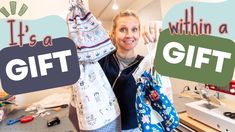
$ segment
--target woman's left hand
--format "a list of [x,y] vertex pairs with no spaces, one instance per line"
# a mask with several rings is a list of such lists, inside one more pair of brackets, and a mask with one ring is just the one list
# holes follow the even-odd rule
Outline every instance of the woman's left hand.
[[156,22],[152,22],[148,25],[144,27],[144,32],[142,34],[144,41],[145,44],[147,44],[151,42],[152,43],[156,43],[160,34],[162,26],[162,23],[159,21],[154,21]]

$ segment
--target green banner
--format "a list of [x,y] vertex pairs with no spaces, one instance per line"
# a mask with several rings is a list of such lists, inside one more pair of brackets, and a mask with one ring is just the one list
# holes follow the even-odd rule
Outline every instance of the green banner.
[[215,84],[219,86],[224,86],[228,84],[232,78],[234,70],[235,64],[235,43],[228,39],[205,35],[194,36],[190,35],[172,35],[169,33],[169,29],[167,29],[161,32],[157,48],[157,51],[155,59],[155,66],[158,72],[164,75],[172,77],[204,83],[211,84]]

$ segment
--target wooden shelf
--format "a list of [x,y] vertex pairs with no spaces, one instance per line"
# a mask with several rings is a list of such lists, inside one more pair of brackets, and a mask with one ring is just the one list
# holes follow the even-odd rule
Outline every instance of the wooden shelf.
[[181,113],[179,114],[180,122],[185,125],[199,132],[219,132],[219,131],[215,129],[210,127],[211,126],[207,126],[207,125],[200,122],[188,116],[186,112]]

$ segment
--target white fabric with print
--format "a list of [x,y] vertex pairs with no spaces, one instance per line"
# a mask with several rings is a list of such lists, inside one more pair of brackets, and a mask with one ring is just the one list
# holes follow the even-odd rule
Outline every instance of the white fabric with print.
[[94,62],[96,63],[86,63],[80,64],[81,74],[81,76],[77,83],[73,85],[73,94],[74,100],[73,98],[74,103],[73,104],[76,108],[79,122],[79,126],[81,130],[93,130],[98,129],[108,124],[116,119],[120,114],[120,112],[117,100],[105,75],[103,71],[98,62]]
[[115,46],[112,43],[107,32],[97,20],[92,13],[86,10],[82,5],[78,4],[78,5],[72,7],[70,12],[68,16],[68,20],[67,22],[69,31],[69,35],[72,40],[73,40],[77,47],[77,49],[78,57],[79,61],[92,62],[97,61],[103,57],[107,55],[112,51],[115,50]]

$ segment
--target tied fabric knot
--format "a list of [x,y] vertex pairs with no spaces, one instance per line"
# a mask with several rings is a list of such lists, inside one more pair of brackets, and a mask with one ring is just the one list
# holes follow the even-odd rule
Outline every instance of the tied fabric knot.
[[141,130],[142,131],[147,132],[158,131],[163,132],[167,131],[167,132],[171,131],[177,127],[179,123],[179,119],[177,114],[173,106],[168,98],[165,94],[160,91],[161,87],[161,82],[160,75],[156,73],[154,77],[148,72],[145,71],[142,75],[137,81],[138,89],[137,87],[136,102],[136,106],[138,125]]
[[160,96],[157,92],[153,90],[154,91],[149,92],[152,94],[149,95],[151,100],[153,101],[157,101],[160,97]]

